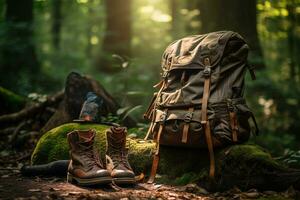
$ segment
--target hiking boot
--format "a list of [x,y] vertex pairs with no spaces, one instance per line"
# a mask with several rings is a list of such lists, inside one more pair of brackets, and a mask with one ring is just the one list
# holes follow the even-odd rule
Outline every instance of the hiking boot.
[[124,127],[118,127],[114,126],[112,127],[106,131],[107,142],[106,159],[106,165],[109,172],[110,172],[114,182],[117,184],[131,184],[135,183],[135,175],[128,161],[128,149],[126,149],[125,144],[126,146],[126,141],[127,129]]
[[94,130],[87,130],[83,131],[77,130],[71,132],[67,135],[70,151],[71,160],[68,168],[68,172],[67,181],[71,183],[74,182],[78,184],[78,185],[82,185],[86,186],[100,184],[106,184],[111,183],[112,179],[109,172],[105,169],[101,160],[100,160],[98,151],[95,150],[93,146],[94,142],[95,132]]

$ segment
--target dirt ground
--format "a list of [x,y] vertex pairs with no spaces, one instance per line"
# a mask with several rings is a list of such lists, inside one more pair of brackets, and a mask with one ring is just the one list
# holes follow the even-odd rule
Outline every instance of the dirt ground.
[[0,199],[14,199],[18,200],[29,199],[33,200],[38,199],[74,199],[78,200],[109,199],[134,200],[154,199],[169,200],[183,199],[184,200],[194,199],[203,200],[210,200],[215,199],[219,200],[232,199],[256,199],[265,200],[270,199],[274,200],[289,199],[300,199],[300,193],[290,188],[286,191],[279,193],[272,191],[259,192],[253,189],[246,192],[242,192],[237,188],[221,193],[209,193],[204,189],[194,184],[191,184],[184,186],[152,185],[141,183],[134,186],[126,187],[121,188],[113,185],[101,186],[90,188],[80,187],[67,183],[65,178],[50,177],[46,178],[36,177],[22,177],[18,170],[13,168],[1,168],[0,172],[1,176],[0,181]]

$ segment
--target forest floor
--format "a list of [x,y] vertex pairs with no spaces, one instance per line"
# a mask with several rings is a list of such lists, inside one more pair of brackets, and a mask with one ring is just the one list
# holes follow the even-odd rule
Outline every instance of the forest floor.
[[135,186],[125,187],[121,188],[113,185],[101,186],[92,188],[80,187],[67,183],[66,178],[52,177],[25,177],[21,175],[20,168],[24,165],[30,165],[30,157],[38,138],[30,139],[18,146],[12,146],[5,137],[1,137],[0,144],[0,199],[13,199],[20,200],[29,199],[33,200],[38,199],[81,199],[79,200],[108,199],[137,200],[150,199],[173,200],[180,199],[187,200],[191,199],[208,200],[216,199],[221,200],[231,199],[238,200],[250,199],[271,200],[285,200],[300,199],[300,191],[296,191],[291,187],[287,190],[282,192],[268,191],[261,192],[254,189],[247,191],[242,191],[237,188],[222,192],[210,193],[195,184],[190,184],[183,186],[175,186],[160,184],[151,185],[143,183],[136,184]]
[[[238,200],[250,199],[271,200],[285,200],[300,199],[300,192],[296,191],[292,188],[282,192],[268,191],[260,192],[254,189],[244,192],[243,192],[236,188],[223,192],[210,193],[195,184],[190,184],[183,186],[174,186],[158,184],[152,185],[141,183],[134,185],[136,186],[119,187],[112,185],[92,187],[93,188],[81,187],[67,183],[66,178],[50,177],[23,177],[20,173],[18,167],[11,167],[15,164],[9,163],[0,168],[0,199],[32,200],[41,199],[75,199],[82,200],[105,199],[139,200],[150,199],[173,200],[180,199],[187,200],[191,199],[206,200],[210,200],[214,199],[221,200],[233,199]],[[2,159],[0,163],[4,163]]]
[[221,193],[210,193],[204,194],[205,192],[197,186],[193,184],[186,186],[178,186],[156,185],[138,184],[133,187],[121,188],[109,187],[111,186],[102,187],[88,188],[80,187],[67,183],[65,179],[57,178],[44,178],[36,177],[34,178],[22,177],[18,174],[9,174],[11,175],[4,174],[0,179],[0,199],[16,199],[21,200],[26,199],[30,200],[41,199],[78,199],[82,200],[105,199],[139,200],[146,199],[164,199],[171,200],[180,199],[187,200],[192,199],[207,200],[218,199],[216,200],[237,199],[257,199],[266,200],[297,199],[297,194],[292,189],[279,193],[272,191],[258,192],[254,189],[246,192],[242,192],[237,188]]

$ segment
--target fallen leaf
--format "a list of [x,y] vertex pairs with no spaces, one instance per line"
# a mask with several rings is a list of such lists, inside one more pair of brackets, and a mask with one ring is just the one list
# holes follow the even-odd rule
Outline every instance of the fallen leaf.
[[27,191],[32,192],[41,192],[41,189],[30,189]]

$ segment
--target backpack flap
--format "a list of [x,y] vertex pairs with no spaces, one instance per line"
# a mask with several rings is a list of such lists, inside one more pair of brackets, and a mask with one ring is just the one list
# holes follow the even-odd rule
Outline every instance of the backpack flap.
[[[165,51],[162,58],[162,67],[163,71],[170,71],[176,69],[204,69],[204,59],[209,56],[211,61],[210,60],[212,68],[219,63],[222,57],[227,43],[230,38],[239,36],[235,33],[230,31],[221,31],[203,35],[196,35],[187,37],[176,41],[169,45]],[[240,37],[239,37],[242,41],[244,40]]]

